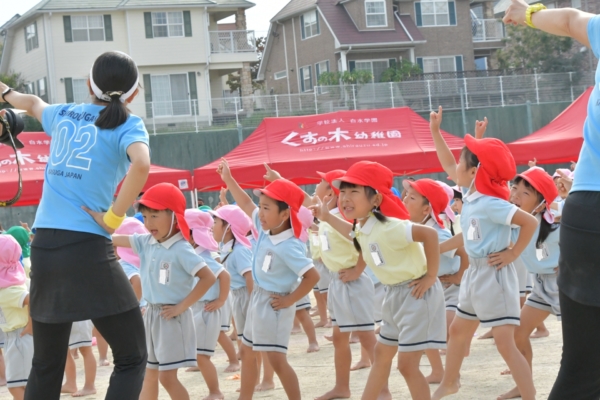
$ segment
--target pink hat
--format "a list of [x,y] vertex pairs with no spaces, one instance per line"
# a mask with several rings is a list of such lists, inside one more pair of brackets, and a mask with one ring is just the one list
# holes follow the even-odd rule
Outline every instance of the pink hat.
[[451,208],[450,203],[454,198],[454,195],[455,189],[454,189],[444,182],[437,180],[438,181],[434,181],[439,184],[444,190],[448,196],[449,197],[449,201],[448,205],[445,209],[444,212],[448,218],[451,222],[455,222],[455,215]]
[[211,230],[214,224],[214,221],[211,215],[207,212],[196,209],[187,209],[184,215],[189,227],[192,231],[192,236],[195,243],[204,249],[211,251],[218,251],[218,245],[213,236]]
[[246,235],[247,235],[253,225],[251,220],[240,207],[232,205],[226,205],[215,210],[208,210],[207,212],[227,222],[230,226],[233,234],[236,240],[248,248],[252,247],[250,242]]
[[563,172],[568,178],[572,178],[573,176],[573,172],[569,169],[564,168],[562,169],[558,169],[557,172],[554,173],[552,177],[554,179],[560,176],[558,172],[559,171]]
[[312,212],[306,207],[302,206],[298,212],[298,216],[302,226],[302,231],[299,238],[302,242],[307,242],[309,234],[308,235],[308,230],[313,223],[314,219]]
[[5,288],[24,284],[26,281],[26,276],[25,271],[20,262],[22,251],[21,247],[17,241],[10,235],[4,234],[0,236],[0,288]]
[[[124,221],[119,228],[115,229],[115,234],[129,235],[133,235],[134,233],[143,234],[147,234],[149,233],[143,224],[136,218],[128,217]],[[138,268],[140,268],[140,259],[138,255],[134,253],[132,249],[123,247],[117,247],[117,253],[121,259],[133,265]]]

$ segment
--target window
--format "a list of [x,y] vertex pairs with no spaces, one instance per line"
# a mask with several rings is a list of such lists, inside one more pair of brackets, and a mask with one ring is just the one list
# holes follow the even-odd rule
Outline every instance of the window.
[[572,8],[581,9],[581,0],[571,0],[571,4]]
[[456,57],[452,56],[448,57],[425,57],[422,59],[423,65],[423,72],[426,73],[451,72],[457,71],[456,62]]
[[45,78],[41,78],[43,79],[39,79],[37,83],[38,85],[38,96],[41,97],[45,96],[46,94],[46,85]]
[[329,61],[327,60],[315,64],[316,78],[316,83],[318,84],[320,77],[322,73],[329,72]]
[[417,26],[427,27],[440,26],[453,26],[457,25],[456,18],[456,10],[454,1],[441,0],[427,0],[419,2],[415,2],[415,10]]
[[557,8],[556,5],[556,3],[552,2],[551,3],[547,3],[546,5],[547,9],[553,9]]
[[28,52],[34,49],[39,47],[38,37],[37,30],[37,24],[35,21],[33,24],[29,25],[24,28],[25,32],[26,52]]
[[104,17],[101,15],[95,15],[93,16],[71,16],[71,21],[72,37],[74,42],[83,41],[105,41],[104,22]]
[[386,5],[384,0],[368,0],[365,2],[366,14],[366,21],[367,27],[383,27],[387,26]]
[[154,115],[158,117],[163,116],[190,115],[191,113],[188,78],[188,74],[174,74],[170,75],[151,75],[152,99]]
[[311,66],[309,65],[310,66],[301,67],[300,70],[300,75],[301,91],[304,92],[310,91],[313,89],[312,70]]
[[153,37],[184,37],[184,18],[182,12],[152,12],[152,19]]
[[283,79],[287,77],[287,71],[285,70],[277,72],[274,75],[274,79],[276,80]]
[[88,102],[90,96],[89,91],[87,84],[87,79],[72,79],[73,93],[73,102],[77,104]]
[[389,68],[389,60],[364,60],[360,61],[355,61],[355,70],[363,70],[371,72],[374,82],[381,82],[382,73]]
[[319,35],[320,32],[319,27],[318,15],[316,10],[313,10],[302,15],[300,19],[301,23],[302,39],[307,39]]
[[34,94],[35,96],[35,84],[32,82],[25,85],[25,93],[28,94]]

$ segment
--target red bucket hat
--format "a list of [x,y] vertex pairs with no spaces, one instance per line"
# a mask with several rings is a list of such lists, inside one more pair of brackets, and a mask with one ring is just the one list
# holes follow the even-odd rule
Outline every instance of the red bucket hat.
[[172,184],[168,183],[160,183],[153,186],[146,191],[138,202],[149,208],[156,210],[170,210],[174,212],[177,223],[180,230],[185,239],[189,241],[190,234],[190,230],[185,219],[186,200],[181,190]]
[[290,209],[290,218],[293,231],[295,237],[300,238],[303,228],[298,216],[301,207],[304,202],[305,196],[304,192],[294,183],[285,179],[277,179],[264,188],[262,189],[255,189],[254,194],[258,196],[263,194],[275,200],[281,201],[287,204]]
[[406,190],[411,187],[428,200],[432,209],[432,216],[440,227],[444,228],[444,224],[439,215],[445,210],[449,202],[448,196],[445,190],[435,181],[431,179],[421,179],[416,181],[404,180],[403,185]]
[[318,172],[317,170],[317,174],[325,181],[331,186],[335,194],[339,196],[340,192],[338,188],[333,185],[333,181],[340,178],[346,174],[346,170],[337,169],[339,170],[333,170],[326,173]]
[[344,176],[333,181],[333,186],[339,189],[342,182],[371,187],[384,196],[380,207],[381,211],[385,216],[406,220],[410,219],[409,214],[405,206],[399,198],[392,193],[393,175],[392,171],[379,163],[367,161],[360,161],[350,167]]
[[522,173],[517,175],[526,181],[537,191],[542,194],[546,204],[546,208],[547,212],[543,215],[549,223],[553,223],[554,219],[551,210],[551,205],[558,195],[558,191],[552,177],[544,170],[539,167],[533,167]]
[[508,183],[516,174],[516,165],[513,157],[507,146],[500,139],[490,138],[476,139],[468,133],[465,137],[465,143],[467,148],[476,155],[480,163],[475,179],[475,186],[477,191],[485,195],[491,196],[503,199],[508,201],[510,194]]

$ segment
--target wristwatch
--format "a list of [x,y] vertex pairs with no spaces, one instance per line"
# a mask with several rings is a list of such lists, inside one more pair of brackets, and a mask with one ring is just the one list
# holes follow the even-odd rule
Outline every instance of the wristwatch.
[[12,92],[13,89],[9,87],[1,94],[3,100],[8,103],[8,102],[5,98],[5,96],[11,92]]
[[531,5],[527,7],[526,14],[526,24],[530,27],[536,29],[532,22],[532,15],[537,12],[543,10],[547,9],[548,8],[544,5],[540,3],[532,5]]

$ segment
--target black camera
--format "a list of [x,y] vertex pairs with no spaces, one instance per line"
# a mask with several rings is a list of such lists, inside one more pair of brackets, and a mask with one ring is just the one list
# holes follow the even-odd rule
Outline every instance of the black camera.
[[0,136],[0,143],[7,145],[12,147],[14,142],[14,147],[21,150],[24,146],[22,142],[16,138],[23,131],[24,127],[24,122],[20,115],[16,113],[11,109],[5,109],[6,113],[4,116],[0,116],[0,123],[2,126],[2,133]]

